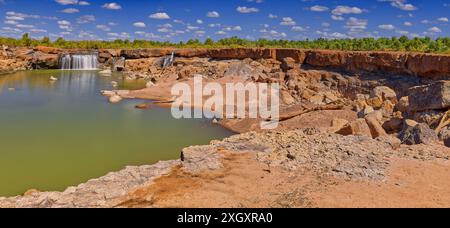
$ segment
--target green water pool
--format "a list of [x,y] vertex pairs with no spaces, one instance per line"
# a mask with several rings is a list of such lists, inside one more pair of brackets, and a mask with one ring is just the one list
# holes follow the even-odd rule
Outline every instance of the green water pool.
[[[43,191],[61,191],[70,186],[78,185],[90,179],[99,177],[111,171],[117,171],[129,165],[151,164],[163,160],[177,159],[182,148],[191,145],[207,144],[214,139],[221,139],[233,134],[219,126],[212,124],[210,120],[177,120],[172,117],[169,109],[154,107],[147,110],[134,109],[134,106],[143,102],[139,100],[125,100],[118,104],[109,104],[106,98],[100,95],[101,90],[112,90],[111,80],[119,82],[119,89],[135,89],[143,87],[145,82],[141,81],[124,81],[119,73],[109,77],[101,77],[97,71],[30,71],[0,76],[0,196],[11,196],[21,194],[30,189],[37,189]],[[50,82],[51,75],[59,79],[55,82]]]

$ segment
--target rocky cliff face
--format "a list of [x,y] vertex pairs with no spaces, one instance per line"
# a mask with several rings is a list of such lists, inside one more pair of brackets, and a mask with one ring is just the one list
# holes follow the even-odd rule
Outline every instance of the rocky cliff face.
[[332,68],[339,70],[358,73],[361,72],[373,72],[391,74],[411,75],[434,79],[446,79],[450,78],[450,56],[446,55],[407,53],[385,52],[358,52],[340,51],[318,50],[282,49],[258,49],[244,48],[222,49],[168,49],[148,49],[126,50],[100,50],[101,56],[105,59],[115,56],[122,56],[128,59],[136,59],[165,56],[175,52],[176,56],[190,58],[194,57],[218,59],[245,59],[250,58],[255,60],[260,59],[274,59],[280,61],[289,57],[293,59],[299,64],[306,65],[313,67]]
[[[279,49],[240,48],[220,49],[184,49],[163,48],[159,49],[140,49],[120,50],[104,49],[98,50],[99,54],[99,61],[102,63],[108,63],[112,57],[124,57],[127,59],[140,59],[170,55],[173,51],[179,57],[191,58],[193,57],[217,59],[221,60],[228,59],[272,59],[280,61],[288,57],[293,59],[297,63],[311,67],[322,68],[332,68],[339,70],[356,73],[365,72],[372,72],[392,74],[410,75],[433,79],[446,79],[450,78],[450,55],[423,54],[415,53],[383,52],[357,52],[322,50]],[[59,56],[64,53],[74,53],[86,51],[87,50],[66,50],[44,47],[37,47],[33,49],[27,48],[22,48],[8,49],[9,54],[2,53],[2,58],[15,59],[20,59],[27,62],[33,68],[58,68],[58,64]]]

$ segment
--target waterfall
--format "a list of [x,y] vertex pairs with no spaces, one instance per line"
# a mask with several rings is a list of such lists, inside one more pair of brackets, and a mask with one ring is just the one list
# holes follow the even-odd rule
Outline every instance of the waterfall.
[[70,55],[72,54],[67,54],[61,57],[61,69],[66,70],[94,70],[98,69],[98,56],[95,54],[78,54]]
[[162,67],[164,68],[168,67],[172,65],[174,60],[175,54],[173,51],[170,56],[168,56],[164,57],[162,63]]

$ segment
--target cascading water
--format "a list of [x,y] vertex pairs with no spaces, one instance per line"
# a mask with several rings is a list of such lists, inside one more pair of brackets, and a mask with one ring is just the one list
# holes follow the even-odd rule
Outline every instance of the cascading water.
[[98,69],[98,58],[97,54],[75,54],[73,55],[67,54],[61,57],[61,69],[66,70],[94,70]]

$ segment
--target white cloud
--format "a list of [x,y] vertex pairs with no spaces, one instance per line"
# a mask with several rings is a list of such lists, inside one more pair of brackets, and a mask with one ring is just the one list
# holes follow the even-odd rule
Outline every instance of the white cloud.
[[212,11],[207,13],[207,17],[213,18],[217,18],[221,16],[220,15],[217,11]]
[[78,4],[78,0],[56,0],[56,2],[62,5],[74,5]]
[[379,25],[378,28],[385,30],[394,30],[395,28],[396,27],[391,24],[382,24],[384,25]]
[[278,16],[273,14],[269,14],[268,16],[270,19],[274,19],[278,18]]
[[167,13],[163,12],[158,12],[160,13],[156,13],[149,16],[151,19],[155,19],[160,20],[170,19],[170,17]]
[[250,7],[252,8],[247,7],[243,6],[245,7],[238,6],[236,10],[241,13],[255,13],[259,12],[259,9],[258,8]]
[[80,12],[79,9],[73,8],[68,8],[61,11],[64,13],[70,13],[68,14],[76,13]]
[[338,16],[346,14],[359,14],[363,13],[363,10],[357,7],[341,6],[337,6],[332,12],[333,15],[338,15]]
[[161,33],[167,33],[171,32],[171,30],[167,28],[158,28],[157,31]]
[[300,26],[294,26],[293,28],[292,26],[292,31],[297,32],[303,32],[307,30]]
[[438,18],[438,21],[443,22],[449,22],[449,19],[446,17],[440,17],[442,18]]
[[359,19],[352,17],[351,18],[350,17],[346,23],[345,28],[347,28],[348,29],[350,33],[358,33],[363,31],[367,29],[368,21],[363,19]]
[[90,4],[90,3],[86,1],[80,1],[79,0],[78,5],[85,6],[91,5]]
[[113,2],[111,3],[107,3],[102,6],[102,8],[108,9],[111,10],[118,10],[122,9],[122,6],[117,3]]
[[17,24],[16,26],[17,28],[26,29],[34,28],[34,26],[33,25],[21,24]]
[[14,25],[18,24],[18,22],[13,20],[7,20],[3,22],[5,23],[4,24]]
[[417,7],[411,4],[407,3],[407,0],[377,0],[380,2],[390,2],[392,6],[401,10],[406,11],[412,11],[417,10]]
[[324,12],[329,10],[329,8],[325,6],[317,5],[310,7],[310,10],[314,12]]
[[66,20],[61,20],[57,22],[60,29],[70,31],[72,30],[71,26],[71,22],[70,22]]
[[134,25],[132,26],[140,28],[145,28],[146,26],[147,25],[143,22],[136,22],[132,24]]
[[441,33],[442,31],[440,28],[436,27],[431,27],[433,28],[429,28],[428,31],[434,33]]
[[63,5],[76,5],[85,6],[90,5],[90,3],[86,1],[72,0],[55,0],[58,4]]
[[287,26],[295,26],[296,24],[296,22],[290,17],[285,17],[282,19],[282,23],[281,21],[280,25]]
[[47,33],[47,30],[43,29],[30,29],[30,32],[35,33]]
[[409,27],[414,25],[410,22],[404,22],[404,24],[403,22],[404,26],[408,26]]
[[96,21],[96,19],[94,15],[86,15],[82,16],[77,19],[77,23],[80,24],[84,24],[91,23]]
[[198,24],[203,24],[203,20],[199,19],[197,19],[196,22]]

